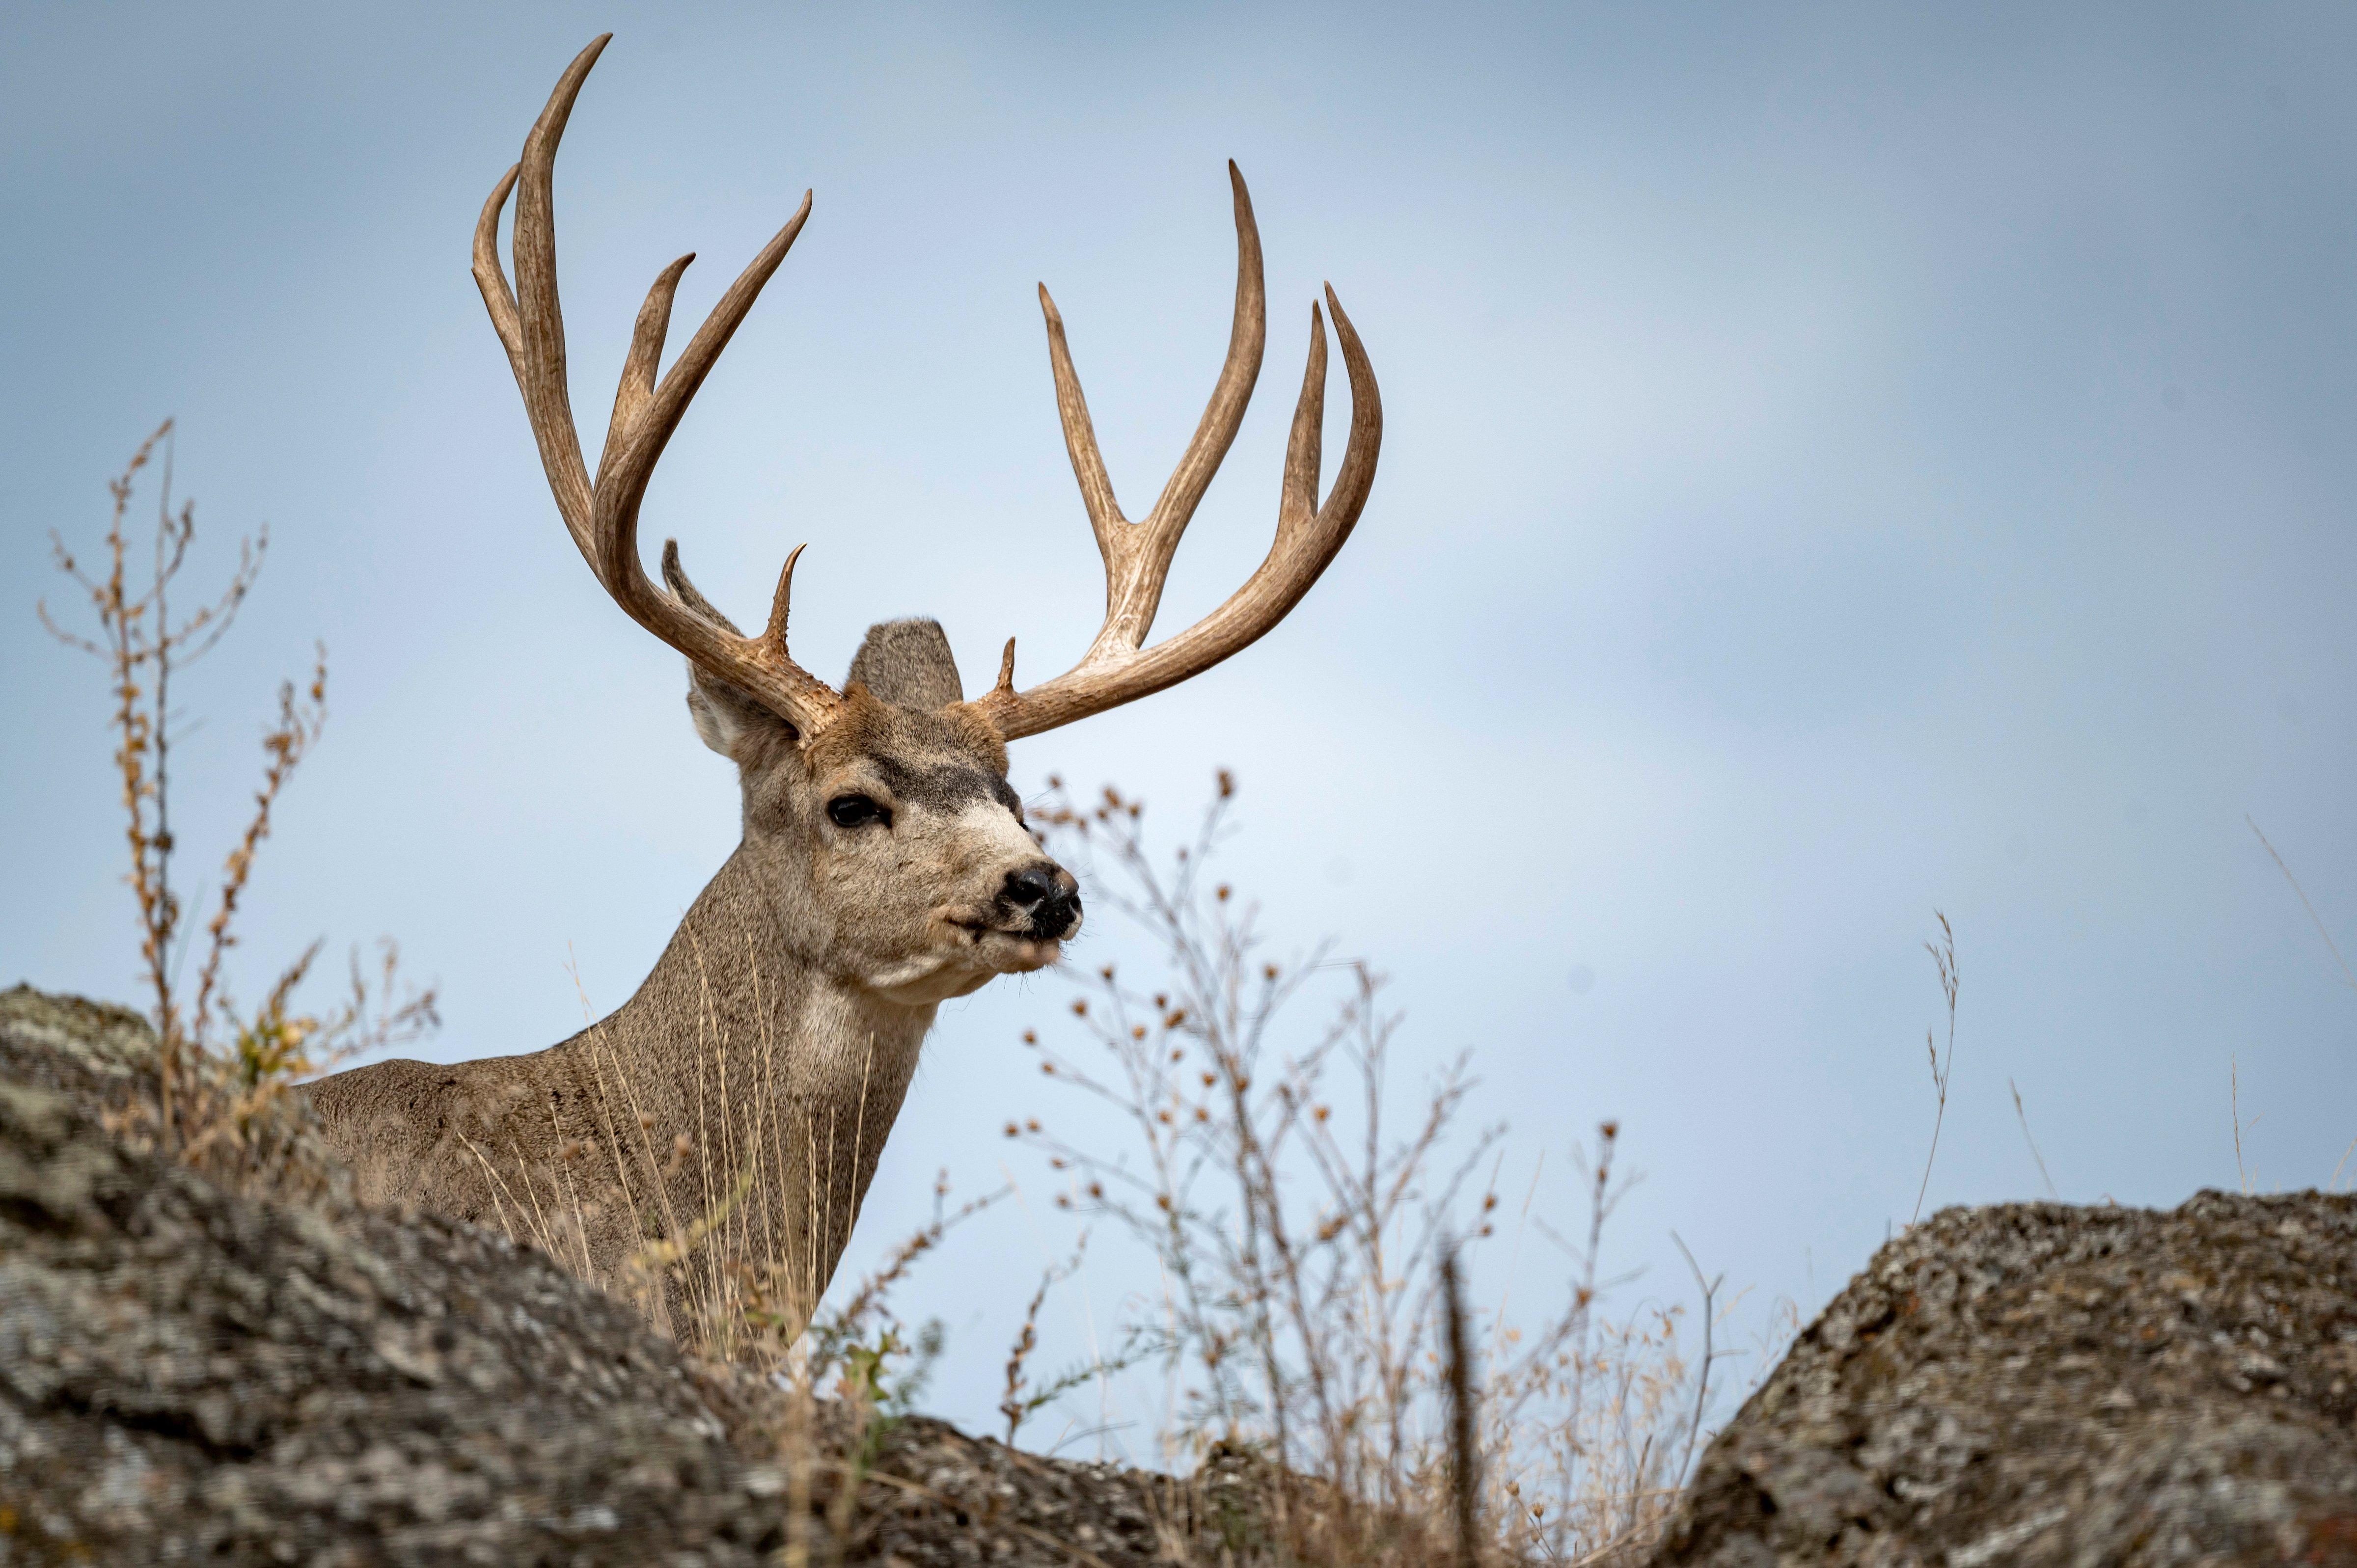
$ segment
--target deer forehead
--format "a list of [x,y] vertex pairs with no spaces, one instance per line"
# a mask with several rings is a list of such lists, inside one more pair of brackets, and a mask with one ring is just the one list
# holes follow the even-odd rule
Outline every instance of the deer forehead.
[[833,720],[806,742],[802,755],[810,776],[823,779],[866,759],[888,758],[913,767],[954,761],[1004,777],[1009,768],[1005,744],[972,704],[960,703],[935,709],[903,706],[884,701],[856,683],[842,702]]
[[856,686],[839,720],[813,739],[803,757],[810,777],[823,789],[877,787],[909,804],[953,809],[967,800],[998,800],[1019,811],[1017,798],[1005,781],[1008,768],[1005,744],[963,703],[931,711],[887,704]]

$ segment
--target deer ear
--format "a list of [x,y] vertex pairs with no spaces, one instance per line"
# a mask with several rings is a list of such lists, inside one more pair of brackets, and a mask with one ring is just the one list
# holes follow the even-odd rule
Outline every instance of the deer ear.
[[750,729],[761,725],[780,725],[784,724],[735,686],[709,678],[691,665],[687,705],[699,737],[714,751],[735,761],[740,738]]
[[851,666],[846,683],[863,683],[877,699],[897,707],[934,710],[963,702],[962,683],[947,639],[938,622],[925,618],[879,623],[870,628]]
[[[736,760],[737,741],[752,726],[766,725],[792,728],[738,687],[711,676],[690,660],[687,703],[697,733],[711,750]],[[739,636],[734,623],[694,586],[679,562],[675,541],[667,541],[662,558],[662,572],[673,595],[696,615]]]

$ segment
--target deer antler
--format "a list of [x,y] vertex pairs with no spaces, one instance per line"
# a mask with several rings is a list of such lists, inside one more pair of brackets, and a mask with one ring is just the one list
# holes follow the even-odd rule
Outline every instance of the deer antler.
[[[609,595],[633,619],[710,675],[742,690],[808,737],[825,725],[843,700],[833,689],[795,663],[787,651],[786,631],[795,552],[784,563],[765,632],[751,639],[650,583],[639,557],[638,513],[654,467],[703,380],[797,237],[811,210],[811,195],[725,294],[658,384],[656,376],[676,285],[694,253],[680,257],[657,276],[638,316],[594,486],[583,459],[567,393],[565,338],[555,271],[552,182],[554,158],[577,92],[611,35],[608,33],[582,50],[561,78],[526,140],[522,163],[507,171],[485,203],[473,240],[473,274],[511,364],[550,484],[568,532]],[[511,293],[496,249],[500,218],[511,189],[518,196],[513,241],[518,289]]]
[[1149,648],[1145,647],[1179,538],[1236,434],[1258,372],[1265,335],[1261,247],[1246,186],[1231,161],[1238,247],[1238,280],[1230,348],[1203,417],[1152,511],[1137,524],[1126,521],[1116,504],[1067,344],[1062,320],[1044,285],[1040,287],[1060,413],[1071,462],[1106,569],[1106,611],[1100,632],[1075,667],[1019,694],[1013,687],[1014,641],[1007,643],[997,684],[978,704],[1006,740],[1039,733],[1157,692],[1211,667],[1267,633],[1301,599],[1348,539],[1371,489],[1382,436],[1379,391],[1361,344],[1329,285],[1326,289],[1352,392],[1352,420],[1340,471],[1323,506],[1318,504],[1327,347],[1322,317],[1313,302],[1308,368],[1289,436],[1275,542],[1264,562],[1230,598],[1192,627]]

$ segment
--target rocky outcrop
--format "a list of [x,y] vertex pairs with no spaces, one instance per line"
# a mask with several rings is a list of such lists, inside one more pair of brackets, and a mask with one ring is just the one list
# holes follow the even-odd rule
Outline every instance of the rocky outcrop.
[[295,1200],[243,1190],[120,1143],[102,1122],[145,1086],[151,1037],[135,1014],[19,988],[0,994],[0,1564],[109,1563],[493,1564],[699,1568],[768,1562],[798,1538],[818,1561],[1034,1564],[1159,1562],[1168,1546],[1250,1545],[1250,1511],[1221,1466],[1187,1487],[1122,1468],[1029,1456],[919,1417],[856,1433],[843,1408],[824,1402],[800,1420],[774,1388],[683,1354],[619,1303],[500,1235],[425,1216],[361,1210],[327,1188]]
[[1946,1211],[1889,1243],[1825,1310],[1707,1451],[1654,1564],[1751,1568],[1778,1564],[2033,1568],[2045,1564],[2357,1564],[2357,1197],[2311,1194],[2244,1197],[2207,1191],[2172,1212],[2032,1204]]
[[70,995],[49,994],[21,983],[0,993],[0,1079],[65,1093],[95,1113],[153,1084],[155,1036],[147,1021],[131,1009]]
[[751,1462],[731,1440],[727,1392],[639,1327],[626,1309],[490,1233],[424,1219],[354,1216],[345,1222],[229,1195],[194,1174],[127,1153],[81,1118],[61,1095],[0,1082],[0,1561],[613,1563],[678,1560],[751,1564],[780,1540],[781,1477]]
[[[1188,1482],[1019,1453],[917,1417],[856,1434],[841,1406],[790,1407],[774,1388],[682,1354],[622,1305],[498,1235],[423,1216],[361,1209],[334,1180],[257,1187],[156,1157],[110,1132],[128,1099],[152,1090],[150,1036],[135,1014],[20,989],[0,993],[0,1568],[58,1563],[696,1566],[768,1562],[799,1541],[815,1562],[1030,1564],[1267,1561],[1258,1470],[1229,1455]],[[1944,1213],[1889,1244],[1817,1320],[1706,1453],[1654,1563],[1951,1568],[2270,1563],[2357,1566],[2357,1197],[2209,1194],[2171,1213],[2025,1205]],[[297,1100],[284,1147],[307,1138]]]

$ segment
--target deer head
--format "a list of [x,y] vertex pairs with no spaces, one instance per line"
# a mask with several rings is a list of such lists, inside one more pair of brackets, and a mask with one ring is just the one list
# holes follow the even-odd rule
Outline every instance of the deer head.
[[[1018,692],[1010,639],[993,689],[967,702],[942,629],[928,620],[873,628],[839,692],[802,669],[788,650],[788,614],[797,549],[786,557],[764,630],[747,637],[694,587],[667,541],[661,589],[643,572],[637,534],[640,508],[655,464],[704,378],[807,221],[810,198],[738,276],[666,372],[656,374],[684,255],[661,272],[638,316],[596,475],[586,467],[570,408],[553,232],[552,165],[574,101],[610,34],[585,48],[561,78],[512,166],[487,199],[474,236],[473,272],[513,371],[562,520],[598,581],[625,613],[689,661],[689,706],[700,736],[740,770],[746,845],[765,869],[794,956],[835,980],[915,1005],[973,991],[996,975],[1049,964],[1082,920],[1075,879],[1039,853],[1007,780],[1006,743],[1149,694],[1211,667],[1263,636],[1299,601],[1349,537],[1372,484],[1382,426],[1378,390],[1355,331],[1327,289],[1352,391],[1353,418],[1340,472],[1323,506],[1317,503],[1327,347],[1321,314],[1312,304],[1308,370],[1293,421],[1273,545],[1262,565],[1224,603],[1186,631],[1146,646],[1178,539],[1237,432],[1259,370],[1265,334],[1261,250],[1246,186],[1231,163],[1239,269],[1229,352],[1200,423],[1151,512],[1134,524],[1119,510],[1096,443],[1059,312],[1041,287],[1059,414],[1107,576],[1102,629],[1071,671]],[[512,291],[497,253],[499,221],[511,191],[517,199]]]

